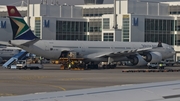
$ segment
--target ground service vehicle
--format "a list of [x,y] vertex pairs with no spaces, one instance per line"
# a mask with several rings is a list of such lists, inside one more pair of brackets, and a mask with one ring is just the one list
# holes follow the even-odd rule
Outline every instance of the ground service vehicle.
[[163,62],[159,62],[161,63],[148,63],[147,65],[149,69],[165,69],[163,68],[167,65]]
[[173,59],[169,59],[165,60],[167,66],[173,66],[175,63]]
[[43,69],[43,65],[38,63],[29,63],[25,60],[19,60],[16,65],[16,68],[19,69],[29,69],[27,68],[32,69]]

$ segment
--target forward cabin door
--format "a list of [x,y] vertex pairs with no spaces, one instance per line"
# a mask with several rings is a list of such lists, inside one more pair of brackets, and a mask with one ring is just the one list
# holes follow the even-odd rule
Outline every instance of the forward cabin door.
[[85,55],[87,46],[83,43],[80,43],[79,52],[79,56],[82,57]]
[[86,51],[86,48],[83,42],[81,46],[80,46],[82,54],[83,53]]

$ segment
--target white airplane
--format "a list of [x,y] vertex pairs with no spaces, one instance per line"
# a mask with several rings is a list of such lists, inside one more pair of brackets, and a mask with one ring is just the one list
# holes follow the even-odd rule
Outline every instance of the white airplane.
[[175,53],[174,49],[169,45],[162,43],[163,44],[160,43],[157,47],[157,43],[145,42],[111,42],[89,41],[71,41],[49,40],[40,40],[35,36],[26,23],[23,18],[14,6],[7,6],[9,16],[13,32],[13,34],[14,40],[10,40],[9,43],[5,42],[1,42],[0,44],[10,44],[17,47],[21,48],[31,53],[50,59],[58,59],[63,56],[68,56],[66,55],[70,52],[77,52],[78,57],[84,58],[84,63],[92,62],[97,65],[97,64],[101,62],[105,62],[112,63],[112,62],[130,60],[133,65],[141,66],[145,65],[149,62],[151,63],[155,63],[159,62],[163,59],[165,59],[173,56]]
[[17,54],[21,51],[21,49],[16,47],[12,47],[0,46],[0,63],[2,63],[4,61],[9,59],[13,56]]

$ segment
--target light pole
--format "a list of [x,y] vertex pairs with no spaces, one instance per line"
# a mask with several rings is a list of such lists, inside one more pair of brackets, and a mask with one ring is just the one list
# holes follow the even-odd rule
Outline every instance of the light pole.
[[27,23],[30,27],[30,21],[29,12],[29,8],[30,0],[27,0]]
[[113,28],[116,29],[117,29],[117,21],[116,8],[116,0],[114,0],[114,24]]

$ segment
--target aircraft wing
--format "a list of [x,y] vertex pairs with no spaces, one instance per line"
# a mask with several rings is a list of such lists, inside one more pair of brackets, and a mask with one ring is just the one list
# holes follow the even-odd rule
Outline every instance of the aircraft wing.
[[100,58],[103,57],[115,57],[126,56],[134,54],[138,53],[137,52],[137,50],[130,50],[128,51],[113,52],[109,52],[103,53],[99,53],[95,56]]
[[147,47],[149,48],[145,48],[139,49],[137,50],[138,54],[140,52],[148,52],[157,50],[161,49],[165,49],[162,47]]
[[7,97],[0,97],[0,101],[180,101],[180,81],[167,81],[169,82],[165,82],[149,83],[144,84],[124,85],[119,85],[115,86],[98,88],[87,89],[68,91],[64,91],[45,93],[41,93],[24,95]]
[[116,52],[109,52],[103,53],[105,52],[101,53],[97,53],[99,54],[95,56],[98,57],[100,57],[98,58],[103,57],[115,57],[126,56],[133,55],[139,53],[146,52],[155,51],[157,49],[161,49],[164,47],[149,47],[149,48],[135,49],[128,50]]

